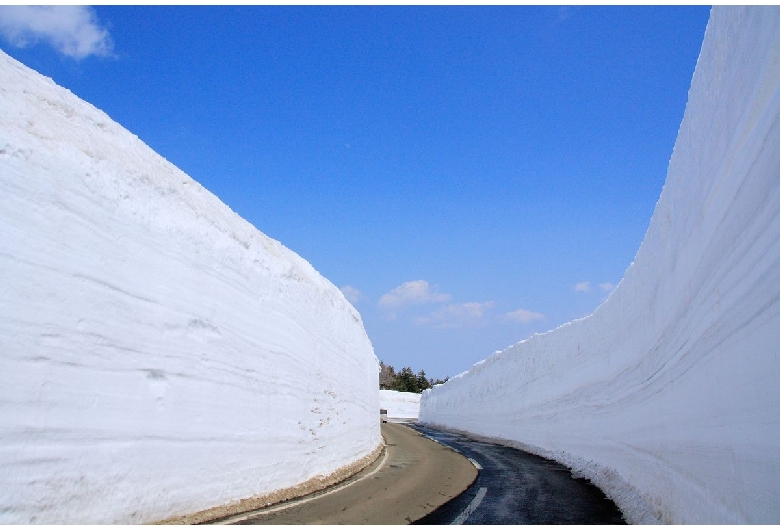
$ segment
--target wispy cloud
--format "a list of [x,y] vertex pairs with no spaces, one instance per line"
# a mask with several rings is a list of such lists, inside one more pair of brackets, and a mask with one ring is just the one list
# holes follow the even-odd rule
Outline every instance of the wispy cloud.
[[[574,287],[574,292],[589,293],[594,289],[590,281],[584,281],[577,283]],[[603,292],[611,292],[615,287],[614,283],[608,282],[598,283],[598,288]]]
[[0,6],[0,34],[11,45],[22,48],[40,41],[46,42],[60,53],[78,60],[92,55],[103,56],[110,56],[113,46],[109,32],[100,25],[94,10],[88,7],[63,5],[53,6],[5,6]]
[[608,292],[612,291],[615,287],[614,283],[609,282],[599,283],[599,288],[604,292]]
[[438,328],[455,328],[478,324],[483,321],[486,312],[495,305],[493,301],[487,301],[485,302],[470,302],[458,304],[451,304],[443,307],[435,311],[429,316],[419,317],[415,319],[415,323],[419,325],[428,325]]
[[386,321],[391,322],[396,321],[398,317],[396,312],[386,312],[381,314],[381,318]]
[[584,281],[577,283],[574,287],[574,291],[577,292],[582,292],[586,293],[591,291],[592,290],[591,285],[589,281]]
[[437,303],[446,302],[451,299],[451,294],[436,292],[435,288],[431,288],[427,281],[423,280],[417,280],[404,283],[385,294],[380,299],[378,304],[381,308],[388,309],[394,309],[409,305],[429,303]]
[[354,305],[359,301],[362,295],[361,291],[349,285],[346,285],[340,288],[341,291],[349,302]]
[[504,322],[519,322],[523,324],[529,324],[535,321],[544,320],[545,316],[543,314],[534,312],[522,308],[504,314],[503,319]]

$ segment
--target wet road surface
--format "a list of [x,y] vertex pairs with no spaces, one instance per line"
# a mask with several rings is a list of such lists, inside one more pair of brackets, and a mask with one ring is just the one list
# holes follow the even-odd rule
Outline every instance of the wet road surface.
[[509,447],[469,439],[462,435],[433,429],[412,423],[416,430],[459,451],[481,467],[476,481],[462,494],[413,524],[533,524],[538,525],[561,524],[626,524],[621,513],[614,503],[586,479],[573,477],[569,469],[556,462]]

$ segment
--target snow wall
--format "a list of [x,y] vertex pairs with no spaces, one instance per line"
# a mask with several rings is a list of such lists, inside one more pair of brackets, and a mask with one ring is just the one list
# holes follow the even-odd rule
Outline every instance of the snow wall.
[[147,523],[290,487],[333,472],[370,455],[381,443],[378,412],[378,363],[358,313],[333,286],[299,256],[256,230],[218,199],[97,109],[0,51],[0,415],[0,523]]
[[592,480],[617,502],[629,522],[702,523],[780,523],[780,228],[780,7],[713,7],[665,183],[643,243],[615,292],[590,316],[533,337],[493,355],[446,383],[423,394],[419,421],[496,439],[561,461]]
[[392,390],[380,390],[380,408],[388,410],[388,418],[403,419],[418,419],[421,395],[416,393],[404,392],[400,392]]

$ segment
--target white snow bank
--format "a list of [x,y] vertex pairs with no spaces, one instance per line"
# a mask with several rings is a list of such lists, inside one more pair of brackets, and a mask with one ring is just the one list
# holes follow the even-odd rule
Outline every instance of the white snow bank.
[[378,363],[359,316],[338,289],[318,274],[308,263],[240,218],[219,200],[100,111],[0,52],[0,372],[0,523],[141,523],[180,515],[302,483],[315,476],[328,474],[371,453],[381,441],[377,413]]
[[780,10],[776,7],[715,7],[712,11],[665,184],[644,241],[620,285],[593,315],[517,344],[475,365],[471,370],[422,395],[420,421],[497,438],[561,460],[590,478],[616,501],[630,521],[681,523],[780,523],[780,223]]
[[419,412],[421,394],[406,392],[400,392],[392,390],[380,390],[380,408],[387,410],[388,418],[405,419],[417,419]]

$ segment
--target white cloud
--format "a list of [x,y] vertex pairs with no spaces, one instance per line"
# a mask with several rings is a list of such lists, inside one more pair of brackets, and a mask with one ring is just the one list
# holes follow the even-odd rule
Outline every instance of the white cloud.
[[599,283],[599,288],[604,292],[609,292],[613,290],[615,286],[613,283],[609,282]]
[[527,310],[522,308],[511,312],[505,313],[503,317],[503,321],[515,321],[519,322],[523,324],[528,324],[535,321],[542,320],[545,318],[543,314],[538,313]]
[[62,5],[54,6],[12,6],[2,5],[0,9],[0,33],[11,45],[23,48],[40,40],[48,43],[60,53],[78,60],[90,55],[107,56],[111,55],[113,45],[108,31],[100,26],[94,11],[91,7]]
[[353,305],[357,303],[360,299],[362,295],[361,291],[349,285],[342,286],[340,289],[348,301]]
[[493,307],[494,301],[487,301],[485,302],[472,302],[457,304],[450,304],[435,311],[429,316],[416,318],[415,321],[418,325],[430,325],[437,328],[453,328],[476,324],[482,321],[486,311]]
[[578,282],[574,287],[574,291],[577,292],[584,292],[586,293],[591,291],[591,286],[589,281]]
[[397,308],[408,305],[427,303],[437,303],[449,301],[451,298],[450,294],[435,292],[425,280],[416,280],[405,283],[395,288],[381,297],[378,303],[380,307],[388,309]]

